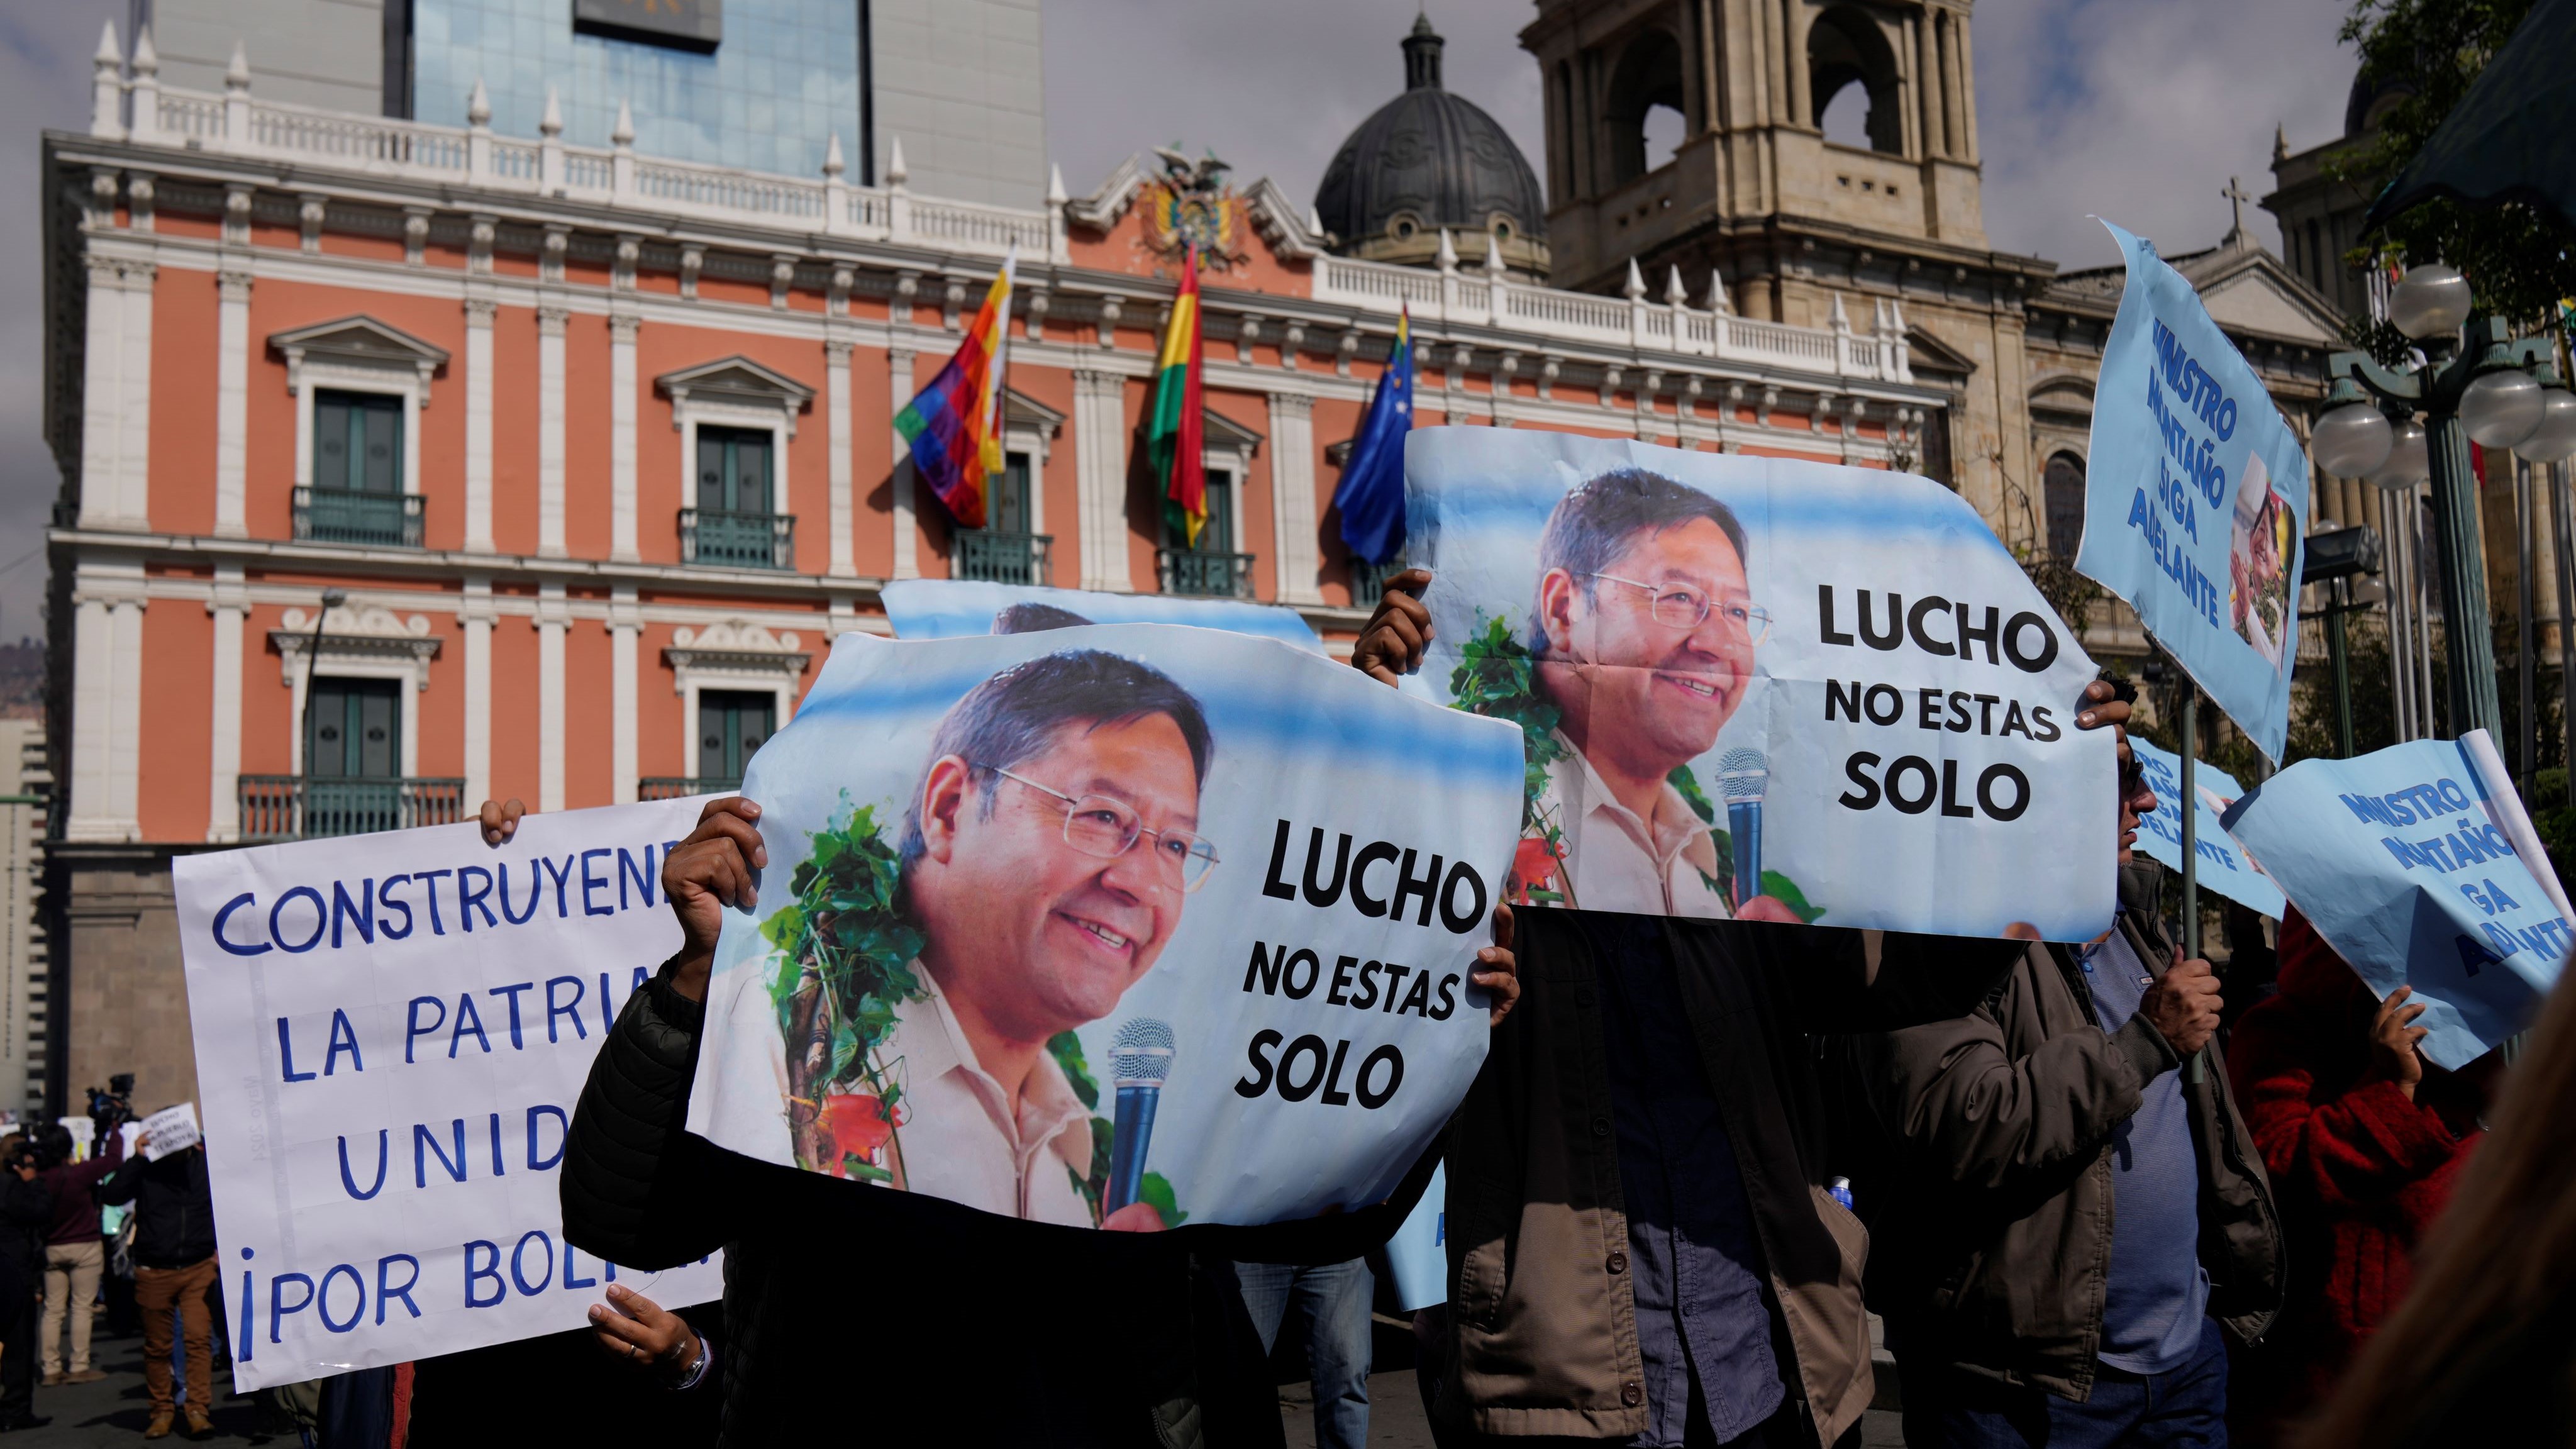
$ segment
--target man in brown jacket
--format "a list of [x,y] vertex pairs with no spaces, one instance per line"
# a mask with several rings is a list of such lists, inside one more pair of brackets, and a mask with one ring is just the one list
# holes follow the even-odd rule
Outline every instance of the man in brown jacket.
[[2122,909],[2111,932],[2081,947],[2031,944],[1995,992],[1966,1017],[1851,1040],[1854,1081],[1882,1133],[1876,1167],[1857,1169],[1859,1204],[1877,1235],[1869,1287],[1901,1369],[1907,1443],[1916,1446],[2224,1446],[2227,1344],[2251,1342],[2266,1330],[2283,1297],[2282,1238],[2268,1182],[2221,1072],[2199,1055],[2219,1024],[2219,991],[2206,961],[2182,959],[2156,919],[2161,867],[2130,859],[2138,818],[2157,801],[2124,757],[2121,812]]
[[[1451,1298],[1426,1347],[1437,1363],[1434,1419],[1444,1445],[1559,1438],[1648,1446],[1723,1445],[1813,1449],[1853,1434],[1874,1389],[1860,1282],[1868,1234],[1828,1192],[1827,1108],[1810,1034],[1883,1030],[1960,1015],[1977,1005],[2021,953],[2019,944],[1745,921],[1695,920],[1548,908],[1515,914],[1523,1003],[1495,1032],[1486,1064],[1452,1122],[1447,1161]],[[1418,597],[1429,575],[1414,570],[1395,577],[1352,655],[1354,664],[1387,684],[1419,665],[1431,626]],[[2080,727],[2117,727],[2129,711],[2098,685],[2077,716]]]

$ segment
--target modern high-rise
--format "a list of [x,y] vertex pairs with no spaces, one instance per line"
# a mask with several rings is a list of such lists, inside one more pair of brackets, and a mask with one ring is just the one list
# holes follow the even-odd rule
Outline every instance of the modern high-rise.
[[495,135],[536,141],[547,125],[549,93],[567,143],[610,146],[623,109],[640,153],[759,172],[814,175],[837,137],[851,180],[868,185],[886,177],[899,143],[909,184],[927,194],[1006,205],[1034,206],[1047,186],[1039,0],[129,0],[128,35],[150,27],[168,86],[219,92],[238,41],[256,91],[268,100],[464,127],[480,83]]

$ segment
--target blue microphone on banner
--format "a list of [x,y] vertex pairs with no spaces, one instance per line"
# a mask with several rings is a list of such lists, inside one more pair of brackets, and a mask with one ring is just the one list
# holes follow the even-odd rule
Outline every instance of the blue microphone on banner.
[[1168,1022],[1138,1017],[1120,1025],[1108,1053],[1115,1094],[1112,1154],[1103,1207],[1104,1216],[1138,1200],[1159,1095],[1176,1053],[1174,1033]]
[[1745,747],[1728,750],[1719,760],[1719,784],[1726,803],[1732,850],[1735,906],[1738,910],[1761,893],[1761,839],[1763,803],[1767,789],[1768,759],[1762,752]]

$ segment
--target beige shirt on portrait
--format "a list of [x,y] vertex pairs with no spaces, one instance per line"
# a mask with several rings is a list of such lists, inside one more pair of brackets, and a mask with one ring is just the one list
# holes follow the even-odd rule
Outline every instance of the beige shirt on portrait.
[[[1050,1053],[1040,1052],[1014,1113],[1000,1084],[981,1068],[940,987],[916,959],[913,968],[929,992],[928,999],[900,1005],[894,1026],[874,1056],[900,1086],[909,1111],[897,1133],[907,1189],[1024,1220],[1093,1227],[1088,1203],[1069,1173],[1088,1170],[1092,1157],[1091,1115]],[[794,1165],[786,1112],[788,1093],[785,1061],[761,968],[745,966],[719,974],[710,992],[708,1024],[755,1015],[769,1024],[769,1051],[727,1053],[721,1060],[703,1133],[760,1159]]]
[[1708,881],[1717,875],[1717,858],[1708,827],[1671,783],[1660,786],[1653,819],[1647,821],[1621,803],[1581,753],[1560,730],[1554,737],[1569,753],[1549,767],[1549,784],[1537,803],[1539,819],[1560,826],[1565,838],[1566,905],[1580,909],[1688,917],[1730,918],[1725,895]]

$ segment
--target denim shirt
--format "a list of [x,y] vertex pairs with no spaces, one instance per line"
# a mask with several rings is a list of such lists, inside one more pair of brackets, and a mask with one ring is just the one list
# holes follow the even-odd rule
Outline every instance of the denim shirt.
[[1737,1438],[1768,1419],[1786,1398],[1774,1351],[1770,1291],[1740,1167],[1718,1103],[1710,1089],[1673,975],[1675,967],[1662,921],[1627,916],[1605,932],[1599,966],[1608,1075],[1629,1241],[1628,1263],[1651,1427],[1629,1443],[1654,1449],[1683,1445],[1693,1420],[1718,1444]]

